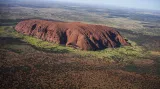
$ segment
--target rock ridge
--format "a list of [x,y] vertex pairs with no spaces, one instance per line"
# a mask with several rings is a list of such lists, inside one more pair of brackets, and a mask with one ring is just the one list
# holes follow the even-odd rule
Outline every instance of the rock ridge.
[[99,50],[107,48],[113,48],[128,45],[127,41],[121,36],[119,32],[114,29],[110,27],[100,25],[84,24],[86,23],[76,22],[67,22],[49,21],[36,19],[32,19],[30,20],[25,20],[20,22],[15,26],[15,30],[23,34],[36,37],[37,38],[47,41],[59,44],[63,44],[67,46],[69,46],[80,49],[85,50]]

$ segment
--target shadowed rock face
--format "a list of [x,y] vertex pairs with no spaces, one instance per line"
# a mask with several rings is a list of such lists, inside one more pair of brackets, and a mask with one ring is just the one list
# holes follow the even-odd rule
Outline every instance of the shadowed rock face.
[[78,48],[84,50],[98,50],[106,48],[110,48],[119,47],[122,45],[128,45],[128,44],[120,34],[120,33],[112,28],[105,26],[100,25],[96,25],[86,24],[78,22],[59,22],[42,20],[32,19],[33,20],[28,20],[22,21],[17,24],[15,28],[16,30],[17,31],[21,33],[39,38],[43,40],[60,44],[65,44],[66,46],[70,46],[76,48]]

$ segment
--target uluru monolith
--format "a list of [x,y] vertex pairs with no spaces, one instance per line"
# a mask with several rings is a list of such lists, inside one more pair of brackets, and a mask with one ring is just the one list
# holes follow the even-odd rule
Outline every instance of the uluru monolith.
[[50,21],[44,20],[33,19],[29,20],[25,20],[20,22],[16,25],[15,30],[23,34],[36,37],[43,40],[59,44],[63,44],[67,46],[72,46],[70,47],[78,48],[84,50],[99,50],[107,48],[112,48],[128,45],[127,41],[121,36],[119,32],[114,29],[110,27],[99,25],[94,25],[77,22],[66,22]]

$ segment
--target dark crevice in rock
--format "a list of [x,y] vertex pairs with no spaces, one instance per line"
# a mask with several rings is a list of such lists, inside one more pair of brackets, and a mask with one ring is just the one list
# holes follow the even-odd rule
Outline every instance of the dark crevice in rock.
[[35,30],[35,29],[37,25],[38,24],[34,24],[31,29],[32,31]]

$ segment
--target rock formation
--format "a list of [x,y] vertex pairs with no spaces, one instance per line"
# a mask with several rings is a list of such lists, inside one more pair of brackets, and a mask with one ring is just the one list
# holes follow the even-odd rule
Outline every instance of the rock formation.
[[66,46],[70,46],[76,48],[78,48],[84,50],[98,50],[106,48],[110,48],[119,47],[122,45],[128,45],[128,44],[124,38],[120,35],[120,33],[112,28],[105,26],[100,25],[96,25],[86,24],[78,22],[66,22],[50,21],[34,19],[30,20],[28,20],[22,21],[17,24],[15,28],[16,30],[17,31],[21,33],[39,38],[43,40],[60,44],[65,44]]

